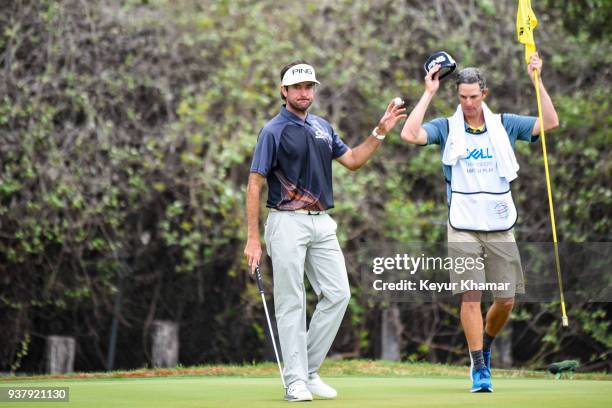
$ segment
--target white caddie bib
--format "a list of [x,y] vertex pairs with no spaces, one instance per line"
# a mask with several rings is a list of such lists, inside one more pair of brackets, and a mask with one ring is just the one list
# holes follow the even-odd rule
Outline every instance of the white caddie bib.
[[466,132],[467,157],[459,159],[451,168],[452,173],[451,184],[451,196],[449,214],[449,221],[451,226],[456,229],[484,232],[506,231],[513,227],[517,219],[517,213],[510,190],[510,184],[506,179],[499,176],[495,154],[488,133],[473,134]]

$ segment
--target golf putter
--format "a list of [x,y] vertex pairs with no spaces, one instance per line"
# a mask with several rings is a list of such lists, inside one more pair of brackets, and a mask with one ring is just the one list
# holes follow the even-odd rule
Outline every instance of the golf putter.
[[260,271],[259,265],[257,265],[255,272],[257,283],[262,300],[266,317],[269,330],[270,337],[272,341],[273,346],[282,384],[286,393],[287,389],[284,379],[279,356],[275,340],[275,338],[268,311],[266,302],[265,297],[263,283]]

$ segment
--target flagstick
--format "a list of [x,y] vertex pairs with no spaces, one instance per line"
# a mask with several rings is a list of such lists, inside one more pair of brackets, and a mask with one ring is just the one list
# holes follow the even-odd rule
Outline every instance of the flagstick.
[[549,172],[547,154],[544,124],[543,120],[540,95],[539,90],[539,74],[536,68],[534,70],[534,78],[538,111],[538,115],[540,127],[540,132],[543,152],[545,171],[547,189],[552,232],[556,265],[556,270],[558,279],[562,316],[562,326],[568,326],[569,322],[566,313],[561,272],[557,237],[553,202]]

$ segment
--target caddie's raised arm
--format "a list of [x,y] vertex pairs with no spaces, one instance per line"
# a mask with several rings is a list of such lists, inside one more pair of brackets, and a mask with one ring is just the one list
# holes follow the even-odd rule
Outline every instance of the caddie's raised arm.
[[425,130],[422,126],[425,114],[432,99],[439,88],[440,81],[439,76],[441,65],[437,64],[430,69],[425,77],[425,91],[418,102],[410,113],[405,123],[401,132],[401,139],[412,144],[424,145],[427,144],[427,134]]
[[425,90],[422,96],[409,115],[407,120],[401,132],[401,139],[411,144],[424,145],[428,144],[428,135],[426,131],[422,126],[425,114],[431,101],[439,88],[440,80],[448,76],[456,69],[457,65],[451,55],[443,51],[438,51],[431,55],[426,61],[424,65],[424,69],[426,73],[424,80],[425,84]]
[[[558,116],[552,101],[545,87],[541,77],[543,64],[542,60],[537,53],[531,54],[530,62],[528,66],[528,74],[535,87],[535,71],[537,70],[539,76],[538,85],[540,94],[542,109],[542,115],[545,126],[544,127],[545,131],[547,131],[558,127],[559,123]],[[532,135],[536,135],[540,134],[541,128],[539,118],[535,122],[532,132]]]

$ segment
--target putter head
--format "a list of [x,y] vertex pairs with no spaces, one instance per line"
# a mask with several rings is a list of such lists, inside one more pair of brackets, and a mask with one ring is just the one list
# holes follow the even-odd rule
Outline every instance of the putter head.
[[548,371],[553,374],[558,374],[574,372],[579,366],[579,362],[576,360],[563,360],[565,361],[557,362],[553,363],[548,366]]

